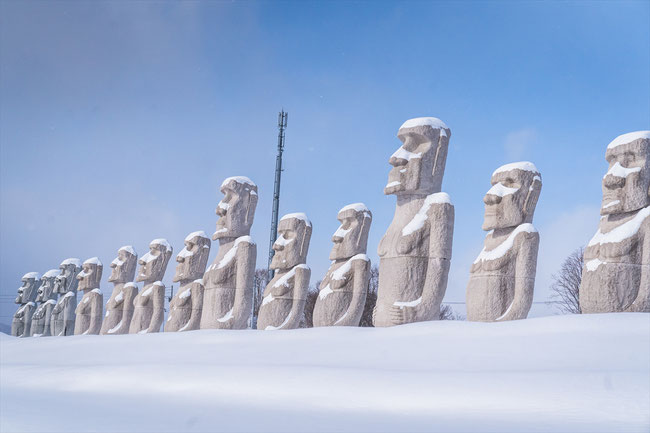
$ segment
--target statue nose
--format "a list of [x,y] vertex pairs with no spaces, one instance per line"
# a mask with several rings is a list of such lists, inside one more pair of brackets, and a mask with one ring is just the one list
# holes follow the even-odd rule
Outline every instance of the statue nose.
[[273,250],[276,251],[282,251],[284,247],[281,245],[277,243],[274,243],[273,246]]
[[603,181],[604,186],[609,189],[617,189],[621,188],[625,185],[626,179],[627,178],[623,177],[615,176],[610,174],[606,176],[605,177]]
[[406,160],[406,159],[394,156],[391,156],[390,160],[389,158],[389,164],[395,167],[403,166],[407,164],[408,160]]
[[486,205],[492,205],[500,203],[502,198],[501,196],[490,194],[486,194],[483,200]]

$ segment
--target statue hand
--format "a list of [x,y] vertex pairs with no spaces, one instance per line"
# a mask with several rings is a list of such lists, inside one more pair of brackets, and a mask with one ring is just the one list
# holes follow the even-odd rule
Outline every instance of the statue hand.
[[392,325],[397,325],[415,322],[416,316],[416,309],[413,307],[406,307],[392,306],[389,313],[391,320]]

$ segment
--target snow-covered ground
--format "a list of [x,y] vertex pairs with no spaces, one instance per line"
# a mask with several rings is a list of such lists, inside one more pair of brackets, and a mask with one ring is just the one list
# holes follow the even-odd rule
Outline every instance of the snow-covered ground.
[[323,328],[272,332],[250,331],[199,331],[165,334],[17,339],[0,335],[0,431],[284,431],[418,431],[507,432],[548,431],[621,432],[650,430],[650,314],[617,314],[545,317],[506,323],[430,322],[383,329],[361,328]]

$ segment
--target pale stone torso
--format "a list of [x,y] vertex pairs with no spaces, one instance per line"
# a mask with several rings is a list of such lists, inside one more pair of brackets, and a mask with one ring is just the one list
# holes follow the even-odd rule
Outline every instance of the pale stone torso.
[[262,304],[259,310],[257,328],[263,330],[268,328],[273,329],[292,328],[296,327],[301,318],[291,316],[292,309],[295,299],[302,303],[302,308],[298,308],[299,312],[304,311],[304,304],[306,300],[298,293],[302,293],[302,289],[296,286],[296,280],[300,278],[299,273],[309,271],[307,265],[300,264],[290,269],[277,270],[273,278],[266,287],[263,294]]
[[76,299],[76,293],[72,292],[68,292],[59,298],[55,306],[52,311],[51,319],[52,327],[51,329],[52,335],[58,336],[67,335],[72,335],[74,331],[75,313],[77,304]]
[[52,334],[50,324],[51,326],[51,314],[56,304],[56,300],[51,299],[39,304],[32,317],[32,321],[30,334],[33,336],[51,336]]
[[28,332],[31,325],[31,319],[36,306],[35,302],[29,302],[21,305],[16,312],[13,317],[12,324],[12,335],[17,336],[22,336],[27,328]]
[[[194,282],[188,281],[181,285],[177,292],[172,299],[169,305],[170,309],[167,320],[165,324],[165,332],[184,330],[189,322],[193,312],[193,297],[203,295],[199,291],[203,292],[203,287],[199,280]],[[193,314],[201,315],[201,308]]]
[[630,307],[637,297],[641,284],[650,284],[650,263],[647,259],[650,255],[648,251],[650,247],[650,206],[625,215],[608,215],[601,219],[598,232],[589,243],[584,252],[584,265],[580,296],[580,302],[583,313],[619,311],[624,311]]
[[[235,317],[250,316],[252,297],[252,287],[237,287],[238,279],[238,273],[242,264],[250,263],[254,258],[254,245],[248,236],[243,236],[233,241],[221,245],[213,262],[207,269],[203,277],[203,304],[200,328],[218,328],[229,329],[246,327],[241,323],[235,323],[231,318]],[[238,289],[248,293],[238,294],[247,300],[244,306],[245,312],[234,311]],[[242,285],[247,286],[251,283],[247,281]]]
[[93,289],[84,293],[84,294],[76,309],[75,330],[74,334],[77,335],[90,333],[90,328],[97,328],[97,334],[99,331],[101,326],[103,302],[103,297],[99,289]]
[[124,334],[128,332],[134,308],[133,301],[136,295],[137,289],[134,285],[125,285],[125,283],[119,283],[114,286],[113,292],[106,305],[106,310],[100,334]]
[[[155,308],[164,308],[164,295],[165,287],[162,285],[154,283],[149,283],[136,295],[133,301],[134,309],[129,329],[129,333],[139,333],[144,332],[151,326]],[[162,300],[159,307],[155,305],[155,299]],[[152,332],[158,332],[158,329]]]
[[[355,257],[335,262],[331,265],[321,283],[318,297],[314,309],[313,318],[314,326],[330,326],[338,324],[341,321],[347,319],[348,310],[352,301],[355,282],[355,275],[361,271],[360,267],[369,267],[367,260],[362,260],[356,255]],[[363,311],[363,307],[360,312],[353,312],[349,313],[359,317]],[[364,301],[365,301],[365,290],[363,294]],[[361,307],[365,303],[361,301]]]
[[[539,235],[535,232],[529,232],[524,229],[531,224],[523,224],[520,226],[500,231],[498,235],[492,232],[486,236],[483,250],[475,262],[471,266],[466,298],[468,319],[472,321],[494,321],[501,317],[512,303],[518,278],[531,278],[534,282],[534,276],[517,275],[517,262],[523,242],[530,242],[535,243],[529,247],[536,249],[539,241]],[[536,266],[536,263],[523,264],[523,268],[529,269]]]

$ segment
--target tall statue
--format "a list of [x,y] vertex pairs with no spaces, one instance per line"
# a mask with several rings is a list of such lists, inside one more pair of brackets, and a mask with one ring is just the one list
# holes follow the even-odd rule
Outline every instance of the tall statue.
[[110,266],[112,271],[108,281],[113,283],[114,287],[111,296],[107,302],[105,315],[100,332],[101,335],[105,335],[128,334],[129,328],[134,310],[133,302],[138,292],[138,288],[133,282],[135,274],[138,255],[132,246],[128,245],[120,248],[117,253],[117,257],[111,262]]
[[80,272],[82,268],[81,260],[75,258],[68,258],[59,265],[60,273],[55,280],[53,291],[58,294],[59,298],[51,314],[51,331],[53,336],[67,336],[74,335],[75,321],[75,312],[77,305],[77,289],[78,283],[77,276]]
[[370,261],[366,254],[368,235],[373,215],[363,203],[356,203],[345,206],[339,211],[337,219],[341,222],[341,226],[337,229],[332,238],[333,245],[329,258],[332,263],[321,283],[313,314],[313,326],[359,326],[360,321],[364,310],[370,275]]
[[34,337],[49,336],[53,335],[51,328],[51,318],[52,312],[57,302],[57,293],[53,290],[56,277],[60,274],[60,269],[51,269],[41,276],[41,284],[38,290],[36,300],[38,305],[33,315],[30,330],[30,335]]
[[100,284],[103,270],[103,266],[101,262],[96,256],[83,262],[82,267],[82,271],[76,276],[79,281],[78,290],[83,292],[84,294],[76,309],[76,315],[74,335],[95,335],[99,334],[102,324],[103,308],[103,295],[100,289]]
[[219,217],[216,224],[216,230],[211,239],[219,242],[219,248],[216,257],[203,276],[204,290],[203,306],[200,323],[200,329],[246,329],[252,313],[253,285],[256,260],[256,246],[249,234],[253,222],[258,199],[257,187],[249,178],[242,176],[226,178],[220,188],[225,197],[219,202],[216,212]]
[[136,282],[144,282],[144,287],[136,296],[133,302],[135,307],[129,330],[129,334],[159,332],[164,318],[165,287],[162,282],[169,260],[173,254],[173,249],[166,239],[155,239],[149,245],[150,251],[140,258],[138,262],[140,266]]
[[600,212],[601,218],[597,232],[588,244],[584,253],[584,265],[579,293],[579,300],[582,313],[623,312],[650,312],[650,131],[638,131],[619,136],[608,145],[605,155],[610,167],[602,180],[603,199]]
[[489,231],[484,240],[484,247],[471,267],[466,296],[467,319],[471,321],[501,321],[522,319],[526,318],[532,304],[539,242],[539,234],[532,224],[533,216],[542,186],[541,176],[535,165],[529,162],[519,162],[502,166],[492,174],[491,185],[484,198],[485,208],[483,230]]
[[393,166],[388,177],[388,182],[384,189],[384,194],[398,196],[394,217],[379,245],[378,252],[380,259],[378,296],[373,318],[376,327],[439,319],[440,306],[446,290],[451,257],[454,220],[454,208],[448,195],[440,191],[443,178],[451,130],[439,119],[431,117],[409,119],[399,128],[398,137],[404,144],[389,158],[389,164]]
[[185,331],[199,329],[203,303],[203,283],[202,279],[207,263],[211,245],[210,239],[202,230],[188,234],[184,241],[185,246],[176,257],[177,265],[173,281],[180,283],[180,287],[170,302],[168,318],[164,327],[164,332]]
[[303,317],[311,272],[309,267],[305,264],[309,247],[312,230],[312,224],[304,213],[294,213],[283,216],[280,220],[278,226],[278,236],[273,246],[275,253],[271,262],[270,268],[276,271],[274,276],[265,288],[258,316],[257,329],[266,330],[293,329],[298,328]]
[[17,297],[15,303],[20,305],[13,317],[11,331],[11,336],[22,337],[29,337],[30,333],[32,317],[36,308],[35,299],[41,283],[40,276],[37,272],[29,272],[22,277],[22,284],[19,288]]

